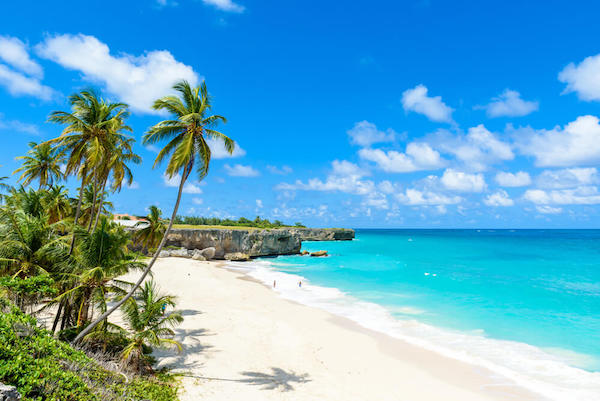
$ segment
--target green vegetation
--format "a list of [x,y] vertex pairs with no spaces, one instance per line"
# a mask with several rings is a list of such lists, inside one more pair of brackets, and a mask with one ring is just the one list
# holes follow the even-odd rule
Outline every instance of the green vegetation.
[[[177,400],[176,387],[170,374],[152,370],[154,359],[149,355],[155,347],[171,347],[177,351],[182,348],[174,339],[173,328],[183,321],[173,296],[161,293],[153,280],[144,282],[165,242],[176,216],[184,185],[194,170],[201,181],[208,173],[210,160],[207,138],[222,140],[230,153],[234,150],[234,141],[214,129],[225,117],[211,114],[210,99],[205,84],[193,89],[186,81],[174,85],[181,97],[167,96],[156,101],[153,108],[171,113],[173,118],[152,126],[144,137],[144,143],[153,144],[166,139],[168,143],[158,154],[155,165],[167,160],[166,174],[171,177],[182,175],[172,218],[166,222],[155,205],[134,236],[110,219],[110,194],[119,191],[124,183],[131,184],[134,178],[129,165],[141,163],[141,158],[133,152],[134,139],[126,134],[132,130],[126,123],[129,113],[127,104],[109,102],[93,90],[84,90],[69,97],[70,110],[50,113],[49,121],[65,126],[60,136],[40,144],[31,143],[21,167],[15,171],[23,185],[14,188],[0,181],[0,217],[0,382],[15,386],[26,400]],[[66,188],[58,184],[70,175],[79,180],[78,196],[70,197]],[[136,284],[124,281],[121,277],[135,269],[143,272]],[[124,323],[121,327],[108,318],[119,307]],[[44,322],[50,329],[41,328],[35,317],[40,312],[51,317]],[[132,249],[155,253],[150,261]],[[27,187],[37,182],[36,188]]]
[[[195,226],[210,226],[208,228],[230,228],[234,227],[247,228],[269,228],[292,227],[287,225],[278,220],[272,222],[267,219],[261,219],[258,215],[253,221],[243,217],[236,220],[228,219],[223,219],[212,217],[176,216],[174,223],[180,228],[191,228]],[[300,223],[295,223],[294,227],[306,227]]]

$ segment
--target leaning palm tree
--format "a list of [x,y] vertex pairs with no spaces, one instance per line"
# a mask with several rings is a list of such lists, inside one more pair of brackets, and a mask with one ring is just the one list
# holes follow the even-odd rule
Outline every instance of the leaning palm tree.
[[175,297],[167,295],[161,295],[153,281],[148,281],[136,294],[125,303],[123,310],[123,317],[132,335],[121,354],[122,360],[129,366],[138,372],[149,366],[148,359],[144,350],[150,347],[160,347],[169,346],[174,347],[181,351],[182,347],[180,343],[172,338],[175,334],[172,328],[183,321],[182,315],[178,312],[167,312],[167,307],[175,307]]
[[[94,90],[85,90],[69,97],[71,112],[57,111],[51,113],[48,120],[55,123],[66,125],[62,133],[59,137],[46,142],[51,145],[56,145],[60,152],[66,155],[66,161],[65,176],[72,175],[77,175],[81,181],[79,197],[74,220],[74,226],[77,225],[80,215],[80,211],[85,186],[90,182],[97,184],[97,172],[107,160],[110,152],[116,144],[129,138],[121,131],[131,131],[131,127],[125,126],[124,121],[129,115],[127,103],[112,103],[102,99]],[[72,237],[70,253],[74,252],[75,236]]]
[[139,221],[134,227],[138,229],[133,235],[134,240],[140,243],[144,250],[149,250],[157,247],[164,236],[166,229],[166,224],[164,219],[162,219],[162,211],[157,206],[152,205],[145,221]]
[[63,174],[61,170],[61,165],[64,160],[64,156],[57,148],[46,142],[38,145],[36,142],[29,142],[30,149],[26,155],[17,157],[18,160],[23,160],[23,165],[12,174],[21,173],[19,179],[26,186],[35,180],[39,180],[39,190],[43,187],[49,187],[63,178]]
[[126,296],[82,331],[73,341],[77,342],[90,331],[93,327],[112,313],[130,298],[149,273],[165,243],[176,217],[181,198],[183,188],[186,181],[195,168],[198,180],[202,180],[207,175],[211,158],[211,152],[206,140],[208,138],[222,140],[227,151],[232,154],[235,145],[233,140],[215,129],[216,124],[227,121],[223,116],[210,114],[211,108],[211,100],[204,82],[198,87],[194,88],[186,81],[181,81],[173,86],[180,96],[166,96],[155,101],[152,107],[156,110],[165,110],[173,115],[173,119],[165,120],[151,127],[143,139],[144,144],[153,144],[163,140],[170,140],[167,144],[158,154],[154,164],[154,168],[168,158],[166,174],[170,179],[180,174],[180,182],[175,204],[170,221],[163,237],[147,267],[134,286]]
[[42,196],[42,202],[48,219],[48,223],[52,224],[64,219],[71,214],[71,206],[67,189],[63,186],[51,186]]

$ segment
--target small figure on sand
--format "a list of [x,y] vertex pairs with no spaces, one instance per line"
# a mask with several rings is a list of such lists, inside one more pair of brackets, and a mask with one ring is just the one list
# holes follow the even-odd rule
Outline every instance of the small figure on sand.
[[298,283],[299,287],[302,287],[302,281],[299,281]]
[[273,288],[276,288],[276,280],[274,280],[273,283]]
[[164,316],[166,309],[166,303],[163,303],[162,306],[161,311],[162,309],[162,313]]

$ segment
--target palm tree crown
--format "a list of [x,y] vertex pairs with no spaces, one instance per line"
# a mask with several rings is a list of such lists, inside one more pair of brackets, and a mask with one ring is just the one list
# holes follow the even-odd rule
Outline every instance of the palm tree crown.
[[29,142],[30,149],[26,156],[20,156],[16,158],[23,161],[23,165],[12,174],[22,173],[19,179],[26,186],[30,184],[33,180],[39,180],[39,187],[50,186],[61,179],[64,175],[61,171],[60,166],[64,159],[63,155],[59,150],[48,143],[37,144],[36,142]]

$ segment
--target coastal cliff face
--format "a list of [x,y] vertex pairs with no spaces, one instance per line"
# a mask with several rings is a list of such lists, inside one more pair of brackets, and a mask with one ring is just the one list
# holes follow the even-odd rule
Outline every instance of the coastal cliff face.
[[301,228],[291,227],[286,229],[295,234],[299,235],[302,241],[324,241],[347,240],[352,240],[355,236],[355,232],[353,229],[333,228]]
[[286,229],[256,230],[218,229],[197,229],[172,229],[167,239],[167,245],[182,247],[188,249],[203,249],[211,247],[215,248],[214,258],[223,259],[226,254],[242,253],[252,257],[277,255],[296,254],[300,252],[301,244],[301,236]]

